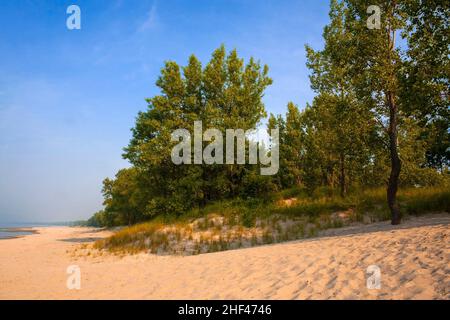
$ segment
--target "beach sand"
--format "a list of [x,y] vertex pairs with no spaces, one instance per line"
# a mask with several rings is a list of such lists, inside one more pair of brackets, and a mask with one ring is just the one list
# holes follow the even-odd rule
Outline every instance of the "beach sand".
[[[38,233],[15,239],[0,240],[0,299],[262,299],[450,299],[450,271],[449,258],[450,214],[436,214],[411,219],[398,226],[390,226],[388,222],[329,231],[327,237],[296,241],[250,248],[192,256],[160,256],[148,254],[129,255],[122,257],[106,254],[77,255],[83,245],[112,233],[86,228],[57,227],[37,228]],[[68,289],[66,283],[68,275],[66,271],[69,265],[78,265],[81,272],[81,289]],[[368,289],[366,283],[368,276],[366,269],[371,265],[377,265],[380,270],[381,289]]]

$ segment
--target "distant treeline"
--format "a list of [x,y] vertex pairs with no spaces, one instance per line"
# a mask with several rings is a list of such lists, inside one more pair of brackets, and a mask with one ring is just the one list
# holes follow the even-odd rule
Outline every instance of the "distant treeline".
[[[113,179],[105,179],[103,185],[104,209],[94,214],[87,224],[97,226],[129,225],[163,215],[178,215],[216,200],[234,198],[268,198],[273,192],[298,185],[312,194],[315,189],[325,187],[345,197],[349,190],[387,186],[387,200],[394,224],[401,223],[396,196],[398,187],[438,185],[448,182],[450,157],[449,126],[449,6],[441,1],[403,0],[397,1],[378,1],[381,11],[380,29],[369,29],[367,25],[369,1],[354,0],[330,1],[330,22],[324,29],[324,48],[317,51],[306,45],[307,61],[312,89],[317,93],[313,103],[300,108],[290,101],[285,116],[269,114],[268,129],[280,128],[280,171],[274,176],[260,176],[258,165],[174,165],[171,160],[171,132],[180,128],[193,129],[194,120],[202,120],[204,129],[217,128],[223,132],[227,128],[256,129],[267,115],[262,100],[266,88],[273,83],[267,68],[252,58],[245,64],[235,50],[227,53],[223,46],[214,51],[210,60],[204,67],[193,54],[184,68],[172,61],[167,61],[156,84],[161,90],[161,94],[147,99],[148,109],[138,114],[129,145],[124,150],[123,157],[131,163],[131,167],[119,171]],[[400,36],[407,45],[404,49],[398,45]]]

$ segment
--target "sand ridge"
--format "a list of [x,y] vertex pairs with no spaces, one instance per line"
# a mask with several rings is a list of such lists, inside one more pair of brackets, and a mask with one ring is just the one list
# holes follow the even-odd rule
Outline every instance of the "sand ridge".
[[[450,224],[450,214],[446,213],[413,218],[396,227],[391,226],[386,222],[365,226],[330,230],[323,237],[243,249],[190,256],[161,256],[149,254],[142,254],[120,257],[108,254],[78,257],[73,254],[74,250],[99,238],[107,236],[112,232],[85,228],[56,227],[38,228],[39,233],[15,239],[0,240],[0,299],[450,299],[450,252],[449,248]],[[81,290],[68,290],[66,283],[68,276],[66,270],[69,265],[79,265],[81,273]],[[381,273],[381,289],[368,289],[366,284],[368,276],[366,270],[369,265],[378,265]]]

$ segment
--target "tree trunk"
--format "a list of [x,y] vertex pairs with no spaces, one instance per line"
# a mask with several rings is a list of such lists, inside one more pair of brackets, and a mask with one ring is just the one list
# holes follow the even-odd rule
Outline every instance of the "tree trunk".
[[344,161],[345,161],[344,157],[344,153],[341,152],[340,155],[340,172],[339,179],[340,189],[340,193],[341,197],[345,197],[346,195],[346,186],[345,179],[346,181],[345,172],[345,165]]
[[388,131],[389,139],[390,156],[391,160],[391,170],[388,183],[387,192],[387,200],[389,208],[391,212],[391,224],[396,225],[400,224],[401,220],[401,216],[399,208],[396,197],[398,188],[398,181],[401,169],[401,162],[398,154],[397,135],[397,107],[394,100],[393,95],[390,91],[387,95],[388,104],[390,113],[389,120],[389,127]]

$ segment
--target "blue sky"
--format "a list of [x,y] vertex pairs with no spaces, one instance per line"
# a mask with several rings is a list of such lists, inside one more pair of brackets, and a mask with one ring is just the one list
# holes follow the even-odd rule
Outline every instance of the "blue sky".
[[[267,91],[264,100],[268,112],[284,114],[288,100],[293,101],[302,107],[314,97],[309,86],[304,47],[307,42],[315,48],[322,48],[322,30],[328,19],[328,1],[306,0],[301,1],[225,0],[128,1],[122,0],[1,0],[0,8],[0,223],[27,221],[31,222],[62,221],[86,218],[102,207],[101,182],[107,176],[112,177],[118,169],[129,165],[121,158],[122,148],[128,144],[136,113],[146,108],[145,98],[157,94],[158,90],[154,83],[165,60],[174,60],[183,65],[193,52],[205,65],[212,51],[223,43],[229,51],[235,47],[241,56],[247,59],[252,56],[269,66],[274,83]],[[66,25],[66,9],[71,3],[81,7],[81,30],[67,30]]]

